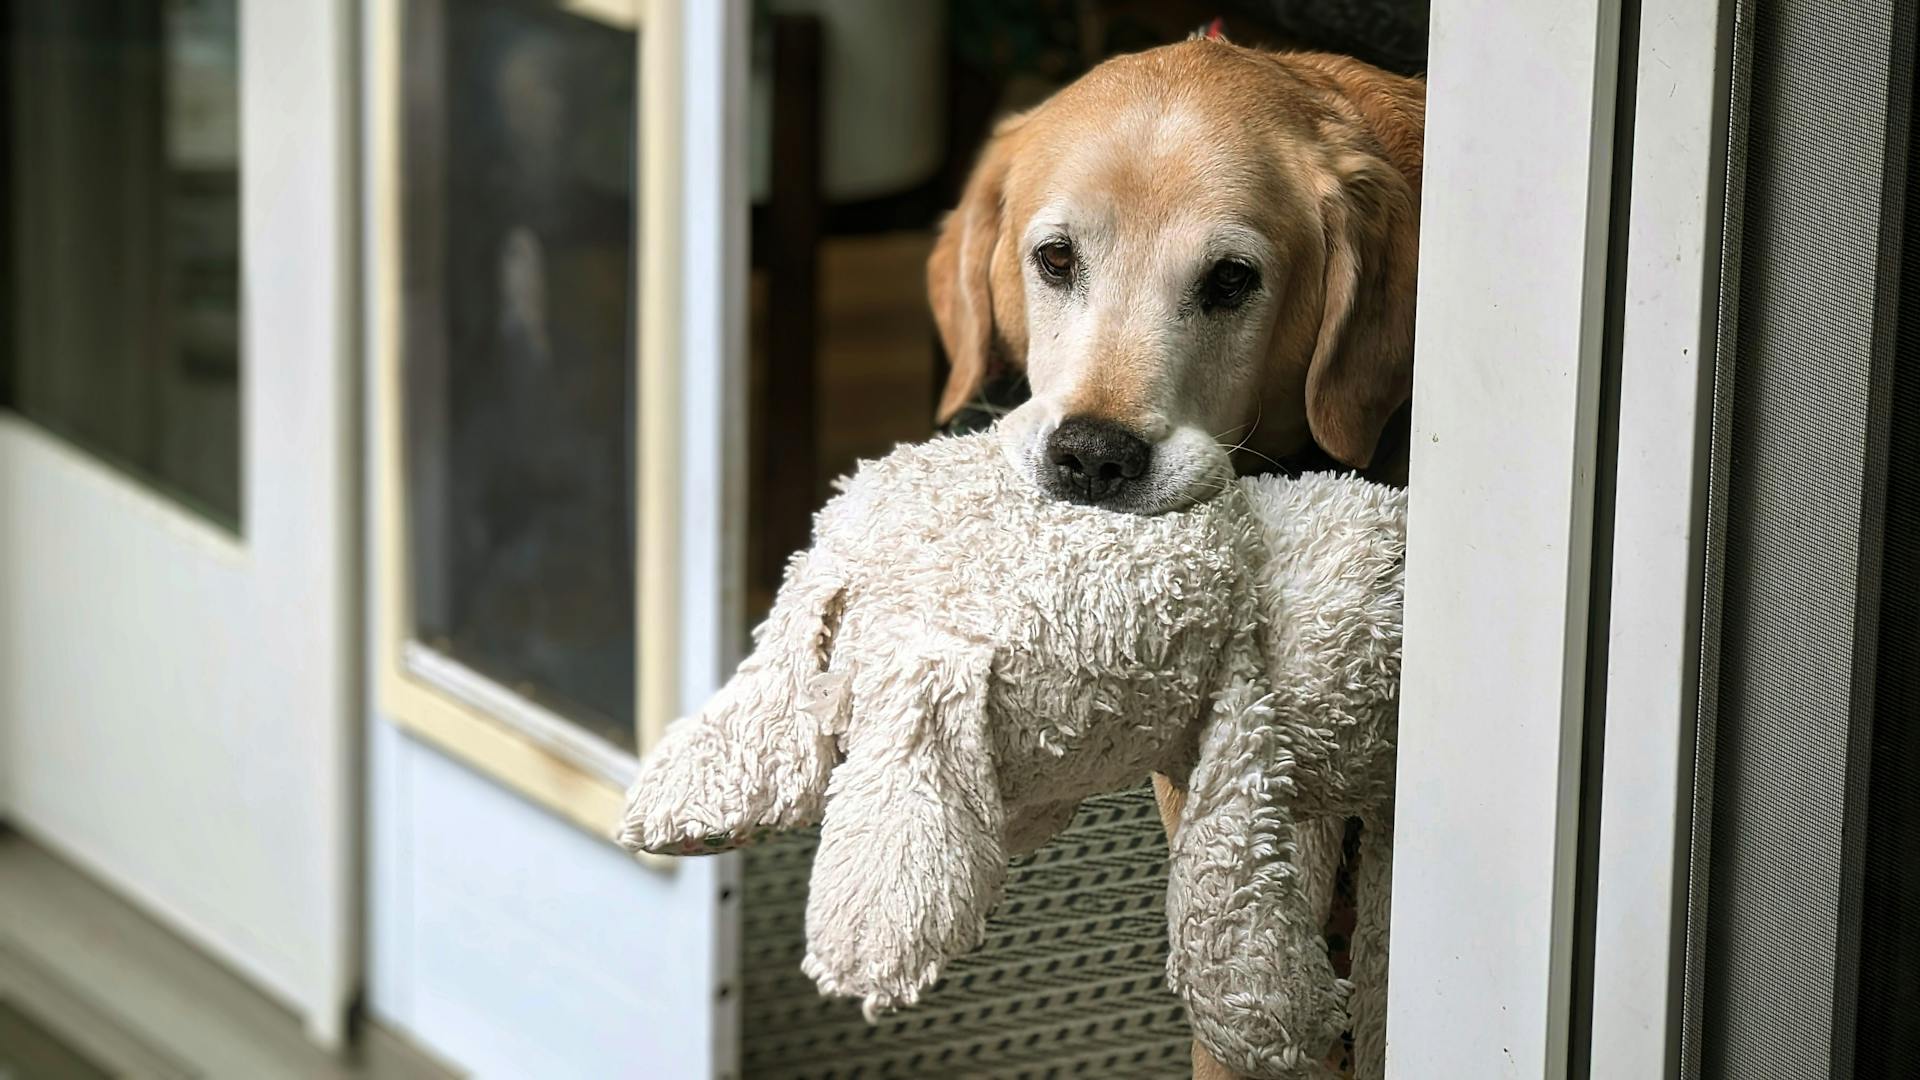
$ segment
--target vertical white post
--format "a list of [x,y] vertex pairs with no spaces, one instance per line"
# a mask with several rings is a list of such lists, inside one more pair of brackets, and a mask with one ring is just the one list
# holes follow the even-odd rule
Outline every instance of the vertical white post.
[[1706,518],[1705,510],[1723,230],[1732,43],[1732,2],[1642,0],[1622,343],[1616,508],[1611,596],[1607,713],[1595,920],[1592,1073],[1597,1080],[1650,1080],[1677,1075],[1692,808]]
[[[745,339],[748,260],[747,128],[749,9],[745,0],[686,3],[679,22],[682,56],[682,281],[680,479],[679,711],[689,711],[712,694],[738,657],[743,617],[746,368]],[[729,855],[716,858],[712,882],[713,914],[714,1021],[711,1030],[714,1077],[738,1076],[740,858]]]
[[1530,4],[1438,0],[1432,14],[1411,475],[1405,645],[1392,916],[1388,1072],[1394,1077],[1560,1077],[1566,1072],[1579,762],[1584,711],[1594,454],[1611,172],[1618,22],[1617,0],[1551,0]]

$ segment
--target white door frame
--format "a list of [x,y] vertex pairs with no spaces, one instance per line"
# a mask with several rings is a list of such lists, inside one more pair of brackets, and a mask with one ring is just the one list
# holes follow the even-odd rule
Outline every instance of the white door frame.
[[1674,1077],[1679,1072],[1690,866],[1694,864],[1695,730],[1704,678],[1700,617],[1709,586],[1707,505],[1727,200],[1735,3],[1730,0],[1642,0],[1623,314],[1614,545],[1610,600],[1606,723],[1595,907],[1591,1075],[1602,1080]]
[[0,416],[0,763],[8,820],[113,885],[295,1011],[318,1043],[338,1045],[359,976],[357,837],[357,508],[353,272],[352,3],[241,0],[242,534],[234,537],[26,422]]
[[1619,32],[1619,0],[1543,0],[1532,5],[1440,0],[1432,8],[1411,468],[1405,638],[1393,884],[1388,1063],[1391,1077],[1559,1077],[1567,1071],[1580,756],[1584,724],[1595,457]]
[[[747,463],[747,302],[750,265],[748,171],[749,46],[753,24],[747,0],[709,0],[689,4],[682,19],[682,133],[702,133],[683,139],[681,335],[680,510],[677,714],[689,715],[717,691],[745,653],[745,562]],[[716,855],[710,895],[714,897],[712,963],[714,985],[731,990],[713,998],[710,1038],[714,1077],[738,1076],[740,1053],[740,856]]]

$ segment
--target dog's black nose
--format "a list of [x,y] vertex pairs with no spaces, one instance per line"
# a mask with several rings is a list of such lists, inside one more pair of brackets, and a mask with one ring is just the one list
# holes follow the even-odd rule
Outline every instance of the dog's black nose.
[[1112,499],[1147,470],[1152,454],[1151,445],[1115,422],[1087,417],[1072,417],[1063,421],[1049,437],[1046,447],[1047,462],[1052,466],[1050,486],[1054,495],[1076,502],[1097,503]]

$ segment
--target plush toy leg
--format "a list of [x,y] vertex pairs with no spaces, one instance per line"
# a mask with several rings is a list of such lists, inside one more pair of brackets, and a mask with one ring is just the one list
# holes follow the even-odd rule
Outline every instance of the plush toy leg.
[[952,958],[979,944],[987,915],[1001,898],[1008,865],[1003,845],[1005,822],[985,719],[989,651],[956,643],[931,650],[931,658],[919,664],[895,663],[868,679],[855,678],[853,709],[864,721],[849,739],[846,760],[834,771],[807,909],[808,952],[802,966],[825,994],[860,997],[870,1021],[884,1010],[913,1004]]
[[[1324,913],[1331,908],[1343,851],[1345,819],[1333,816],[1302,821],[1297,838],[1297,863],[1301,872],[1305,910]],[[1178,827],[1188,794],[1164,774],[1154,773],[1153,789],[1165,830],[1170,841]],[[1201,1041],[1195,1040],[1192,1046],[1193,1080],[1241,1080],[1240,1075],[1218,1062]],[[1330,1051],[1329,1060],[1342,1055]]]
[[797,557],[768,620],[756,631],[756,649],[698,714],[675,722],[648,754],[632,787],[620,838],[630,849],[677,855],[702,854],[738,846],[762,831],[807,825],[819,821],[829,774],[836,756],[833,729],[845,702],[838,681],[826,673],[841,584]]
[[1351,980],[1354,984],[1350,1004],[1354,1034],[1355,1080],[1385,1080],[1387,986],[1392,848],[1391,808],[1365,820],[1354,883],[1357,921],[1353,937]]
[[1325,815],[1300,820],[1296,826],[1294,862],[1300,875],[1304,910],[1317,919],[1324,930],[1333,907],[1339,871],[1343,860],[1346,818],[1334,815]]
[[[1170,842],[1178,828],[1187,796],[1186,791],[1176,785],[1169,776],[1155,772],[1152,777],[1152,786],[1163,826]],[[1200,1040],[1196,1039],[1191,1044],[1192,1080],[1240,1080],[1237,1074],[1218,1062]]]
[[[1158,810],[1170,843],[1179,826],[1188,793],[1176,785],[1168,775],[1156,772],[1152,776],[1152,786]],[[1219,1063],[1200,1040],[1194,1039],[1191,1048],[1193,1080],[1240,1080],[1236,1073]]]
[[1300,864],[1302,830],[1291,812],[1293,756],[1284,729],[1273,723],[1271,709],[1244,683],[1223,693],[1203,739],[1185,807],[1172,840],[1168,902],[1170,945],[1168,980],[1185,1001],[1196,1036],[1220,1063],[1254,1078],[1328,1076],[1322,1059],[1346,1027],[1345,985],[1334,977],[1323,937],[1324,909],[1309,909],[1310,883]]

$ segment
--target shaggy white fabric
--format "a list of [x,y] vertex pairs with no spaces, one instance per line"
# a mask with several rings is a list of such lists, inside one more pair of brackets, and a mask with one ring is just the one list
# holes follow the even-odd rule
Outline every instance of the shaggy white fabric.
[[1223,1063],[1252,1076],[1306,1076],[1350,1024],[1360,1059],[1369,1061],[1383,1024],[1387,849],[1369,839],[1360,876],[1380,897],[1360,896],[1353,989],[1333,976],[1321,935],[1347,815],[1366,817],[1372,837],[1386,835],[1399,664],[1402,496],[1386,488],[1332,476],[1242,480],[1208,503],[1152,518],[1047,501],[1008,469],[990,433],[907,446],[861,468],[816,519],[814,548],[796,557],[750,657],[700,713],[675,723],[643,762],[621,837],[633,849],[682,854],[721,850],[768,830],[822,822],[808,906],[805,969],[825,993],[862,998],[868,1015],[914,1003],[953,957],[975,946],[1003,889],[1009,855],[1037,847],[1065,827],[1081,797],[1137,785],[1150,770],[1188,779],[1192,797],[1171,847],[1169,982],[1186,1002],[1196,1035]]
[[[1264,668],[1247,679],[1270,693],[1244,720],[1215,719],[1205,731],[1182,820],[1172,839],[1168,909],[1172,948],[1167,978],[1187,1003],[1196,1035],[1223,1065],[1254,1077],[1317,1077],[1328,1045],[1350,1026],[1355,1038],[1356,1077],[1379,1077],[1384,1068],[1385,924],[1390,860],[1391,799],[1400,656],[1404,537],[1404,493],[1355,479],[1311,474],[1294,481],[1260,477],[1239,484],[1263,530],[1269,557],[1260,573],[1260,606],[1265,624]],[[1350,984],[1334,978],[1322,931],[1342,826],[1349,815],[1363,819],[1362,871],[1356,873],[1356,924]]]

